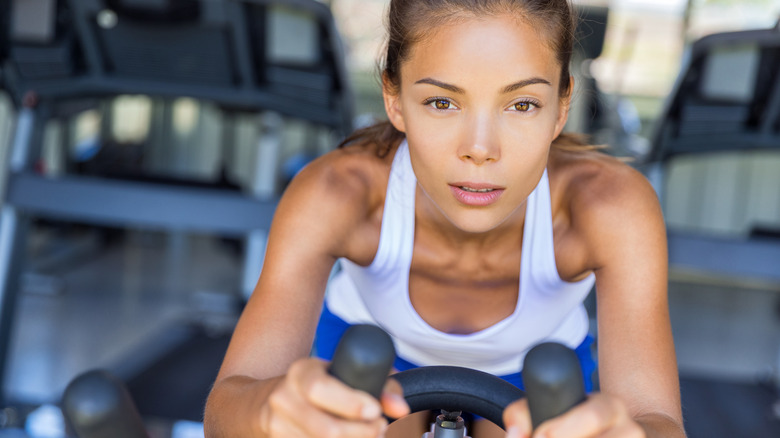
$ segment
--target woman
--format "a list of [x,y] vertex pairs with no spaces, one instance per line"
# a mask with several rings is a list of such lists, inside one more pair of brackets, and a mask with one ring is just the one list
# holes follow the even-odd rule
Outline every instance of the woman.
[[[316,334],[318,354],[327,358],[339,333],[350,324],[367,321],[381,326],[394,337],[397,369],[436,364],[460,365],[481,369],[519,384],[518,369],[525,352],[538,341],[555,340],[577,349],[585,370],[588,366],[588,321],[581,303],[595,283],[598,307],[600,393],[591,393],[586,402],[535,430],[533,437],[683,437],[676,363],[667,309],[665,228],[655,194],[644,178],[629,167],[562,133],[573,87],[568,69],[575,18],[567,0],[391,0],[389,12],[389,37],[382,77],[385,106],[389,121],[354,134],[343,147],[311,163],[291,183],[279,205],[270,233],[264,270],[238,324],[206,408],[206,430],[209,437],[339,437],[420,436],[423,429],[412,420],[387,428],[381,413],[396,418],[409,410],[391,378],[380,403],[326,375],[326,361],[308,357]],[[505,410],[506,437],[531,436],[527,403],[518,400]],[[497,427],[477,421],[470,434],[476,438],[505,435]],[[328,283],[335,262],[342,268]]]

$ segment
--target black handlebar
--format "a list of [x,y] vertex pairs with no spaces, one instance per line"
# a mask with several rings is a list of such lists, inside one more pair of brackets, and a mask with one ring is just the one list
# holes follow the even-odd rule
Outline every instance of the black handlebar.
[[542,422],[562,414],[586,399],[584,383],[579,361],[574,351],[563,345],[556,343],[544,343],[536,346],[528,352],[524,360],[522,376],[528,399],[529,408],[534,429]]
[[391,370],[395,356],[395,351],[391,337],[383,330],[373,325],[355,325],[347,329],[338,344],[329,368],[329,372],[352,388],[362,390],[379,399],[388,376]]
[[93,370],[80,375],[70,382],[64,392],[62,403],[63,413],[78,437],[87,438],[148,438],[144,424],[124,384],[121,380],[105,371],[99,370]]
[[412,412],[427,410],[465,411],[484,417],[504,429],[503,410],[511,403],[526,396],[522,390],[504,380],[493,375],[472,369],[450,366],[428,366],[400,372],[392,376],[401,384],[405,398]]
[[[544,343],[532,348],[526,356],[523,367],[523,380],[526,387],[526,393],[509,383],[493,375],[472,369],[448,366],[433,366],[417,368],[392,375],[401,385],[411,412],[433,409],[442,409],[450,411],[467,411],[485,418],[503,428],[503,411],[510,403],[527,395],[534,428],[544,421],[559,415],[585,399],[583,379],[578,359],[574,351],[560,344]],[[330,367],[331,373],[352,387],[359,389],[371,388],[370,393],[376,397],[380,394],[395,355],[391,339],[382,329],[370,325],[354,325],[347,330],[339,344]]]

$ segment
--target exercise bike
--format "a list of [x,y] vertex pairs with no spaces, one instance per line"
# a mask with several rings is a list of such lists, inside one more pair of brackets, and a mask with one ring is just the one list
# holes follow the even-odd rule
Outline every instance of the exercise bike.
[[[543,422],[565,412],[585,399],[583,379],[578,359],[573,351],[561,344],[545,343],[533,348],[524,359],[523,372],[524,391],[493,375],[472,369],[449,366],[428,366],[400,372],[389,377],[399,381],[411,412],[441,410],[429,432],[425,433],[422,438],[467,438],[465,423],[460,414],[465,411],[483,417],[504,428],[502,416],[504,410],[510,403],[527,396],[534,429]],[[103,371],[90,371],[75,378],[66,388],[62,403],[62,411],[78,438],[143,438],[148,436],[140,416],[129,394],[120,380]],[[342,337],[329,368],[330,373],[348,385],[379,398],[392,367],[395,352],[391,338],[380,328],[370,325],[356,325],[349,328]]]

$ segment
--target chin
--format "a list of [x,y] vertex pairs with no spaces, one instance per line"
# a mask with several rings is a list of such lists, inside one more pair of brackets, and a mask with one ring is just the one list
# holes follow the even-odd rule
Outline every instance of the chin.
[[486,233],[495,229],[505,222],[506,217],[497,218],[494,214],[484,214],[481,212],[473,212],[477,214],[462,214],[455,216],[448,216],[448,218],[453,225],[454,226],[463,232],[467,233],[476,234]]

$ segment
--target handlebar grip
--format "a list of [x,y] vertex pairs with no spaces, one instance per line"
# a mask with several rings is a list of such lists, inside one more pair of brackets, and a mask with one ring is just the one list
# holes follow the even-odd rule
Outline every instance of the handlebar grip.
[[524,360],[522,375],[534,429],[543,422],[547,420],[562,414],[586,399],[584,383],[579,361],[575,352],[562,344],[549,342],[537,345],[530,350]]
[[395,351],[392,340],[386,332],[378,327],[366,324],[360,324],[349,327],[342,337],[335,351],[329,370],[331,374],[349,386],[366,392],[379,399],[395,358]]
[[148,438],[144,424],[129,393],[121,380],[107,372],[102,370],[92,370],[78,376],[68,384],[64,392],[62,402],[62,411],[78,438]]

